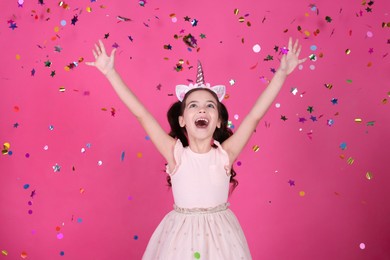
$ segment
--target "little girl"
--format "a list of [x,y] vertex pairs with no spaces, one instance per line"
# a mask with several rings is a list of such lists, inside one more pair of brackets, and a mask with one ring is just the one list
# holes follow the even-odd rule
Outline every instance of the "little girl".
[[101,40],[92,51],[96,61],[85,64],[97,67],[109,81],[121,99],[139,121],[158,150],[167,162],[168,183],[172,186],[174,201],[174,210],[167,214],[153,234],[143,256],[145,260],[154,259],[170,260],[203,259],[220,260],[235,259],[251,259],[251,255],[243,232],[239,223],[232,211],[228,207],[229,182],[235,187],[237,183],[232,165],[248,141],[260,120],[264,115],[276,97],[286,78],[296,67],[307,59],[298,60],[301,49],[296,40],[293,46],[291,37],[288,43],[288,52],[282,56],[280,66],[269,84],[233,135],[228,126],[228,114],[225,107],[221,102],[225,95],[225,86],[220,85],[212,87],[204,82],[202,68],[198,62],[197,79],[196,84],[182,85],[176,86],[176,94],[179,101],[173,104],[168,112],[168,118],[171,128],[170,134],[166,133],[155,119],[126,85],[114,68],[115,47],[109,57]]

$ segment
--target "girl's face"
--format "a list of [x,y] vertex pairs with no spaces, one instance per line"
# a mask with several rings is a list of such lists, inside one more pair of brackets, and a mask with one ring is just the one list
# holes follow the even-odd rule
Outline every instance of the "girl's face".
[[199,139],[203,139],[212,137],[214,132],[217,127],[220,128],[221,126],[221,120],[219,119],[218,106],[218,102],[215,98],[209,91],[205,90],[198,90],[193,92],[186,98],[185,103],[184,111],[182,116],[179,116],[179,123],[181,127],[185,127],[187,131],[188,137],[194,137]]

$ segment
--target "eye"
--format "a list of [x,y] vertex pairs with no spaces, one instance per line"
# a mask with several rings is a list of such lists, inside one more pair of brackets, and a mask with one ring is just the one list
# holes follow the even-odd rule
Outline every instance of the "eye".
[[210,108],[215,108],[214,104],[210,103],[206,106]]
[[188,107],[191,108],[197,107],[196,106],[196,104],[195,103],[191,103],[191,105],[190,103]]

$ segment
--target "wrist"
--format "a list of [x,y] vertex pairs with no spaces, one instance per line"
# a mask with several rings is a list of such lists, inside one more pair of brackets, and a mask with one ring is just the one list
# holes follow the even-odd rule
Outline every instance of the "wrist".
[[109,70],[105,73],[105,77],[108,79],[112,78],[113,76],[114,78],[117,73],[115,69],[113,68]]
[[278,69],[275,74],[276,75],[282,76],[283,77],[287,77],[288,73],[287,75],[287,70],[286,69],[278,68]]

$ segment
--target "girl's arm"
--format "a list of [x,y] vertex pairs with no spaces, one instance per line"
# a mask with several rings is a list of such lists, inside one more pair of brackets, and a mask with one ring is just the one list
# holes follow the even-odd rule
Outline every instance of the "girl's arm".
[[99,45],[95,44],[95,49],[93,50],[93,54],[96,60],[93,62],[86,62],[87,65],[94,66],[105,75],[120,98],[137,119],[145,130],[158,150],[172,166],[174,163],[173,155],[172,151],[176,140],[167,134],[156,120],[123,81],[117,72],[114,67],[114,61],[116,48],[113,49],[110,56],[107,55],[104,45],[100,39],[99,41]]
[[295,69],[298,64],[303,63],[306,59],[299,60],[298,58],[301,50],[301,46],[298,47],[298,41],[297,39],[293,47],[291,37],[288,44],[288,54],[282,56],[280,67],[275,74],[270,83],[257,100],[254,105],[237,130],[232,136],[222,143],[222,146],[228,154],[231,163],[233,163],[248,141],[259,122],[265,114],[275,99],[279,92],[287,76]]

